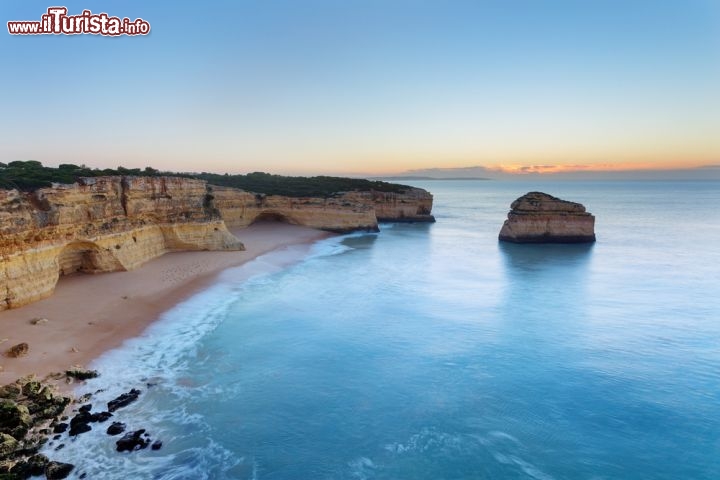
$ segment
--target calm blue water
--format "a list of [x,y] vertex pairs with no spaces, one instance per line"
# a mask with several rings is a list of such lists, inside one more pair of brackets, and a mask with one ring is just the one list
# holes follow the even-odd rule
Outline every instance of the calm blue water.
[[[99,360],[104,375],[87,389],[108,388],[97,397],[104,400],[150,379],[158,385],[145,389],[140,402],[117,414],[133,428],[144,427],[166,443],[162,450],[119,455],[112,452],[113,440],[100,431],[91,431],[52,456],[75,462],[88,478],[227,479],[720,479],[720,183],[567,183],[545,184],[447,181],[420,184],[435,194],[436,225],[386,225],[378,235],[353,235],[320,242],[304,261],[247,282],[235,281],[238,274],[229,270],[216,285],[172,310],[144,336]],[[503,245],[496,238],[511,201],[532,189],[584,203],[597,218],[595,246]],[[271,254],[257,261],[255,267],[278,262]]]

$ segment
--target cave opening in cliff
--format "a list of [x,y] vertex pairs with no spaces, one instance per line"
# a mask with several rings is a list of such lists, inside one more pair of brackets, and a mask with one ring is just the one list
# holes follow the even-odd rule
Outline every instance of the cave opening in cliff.
[[60,277],[80,273],[96,273],[109,271],[124,270],[119,262],[112,253],[101,248],[96,243],[85,241],[80,241],[67,244],[59,254],[57,261],[59,273]]
[[250,224],[267,223],[277,223],[296,224],[292,221],[286,216],[278,213],[272,212],[263,212],[256,217]]
[[97,269],[95,252],[98,250],[98,246],[90,242],[75,242],[66,246],[59,255],[58,260],[59,274],[64,276],[82,272],[93,272]]

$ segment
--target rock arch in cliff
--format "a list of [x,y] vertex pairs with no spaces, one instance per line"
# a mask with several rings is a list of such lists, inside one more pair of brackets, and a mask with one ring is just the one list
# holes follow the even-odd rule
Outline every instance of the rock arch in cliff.
[[268,223],[273,222],[277,222],[291,224],[295,225],[299,223],[290,216],[280,212],[272,210],[273,211],[262,211],[258,213],[255,217],[250,223],[251,225],[257,223],[264,222]]
[[102,248],[93,242],[87,241],[75,241],[66,245],[60,252],[58,256],[58,268],[60,276],[81,272],[86,273],[95,273],[126,270],[111,251],[112,250]]

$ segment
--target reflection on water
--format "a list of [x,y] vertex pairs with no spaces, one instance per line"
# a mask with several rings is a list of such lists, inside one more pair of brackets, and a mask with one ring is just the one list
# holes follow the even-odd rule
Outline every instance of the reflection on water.
[[571,244],[521,244],[506,242],[498,242],[498,246],[507,269],[509,274],[516,274],[531,275],[566,267],[568,272],[578,269],[585,269],[589,263],[595,243]]
[[582,310],[587,300],[586,289],[588,282],[590,261],[592,257],[593,244],[519,244],[499,242],[498,246],[503,262],[506,287],[502,307],[508,316],[531,312],[547,316],[560,314],[560,310],[575,310],[574,316],[578,316],[578,310]]
[[355,249],[367,249],[372,248],[376,241],[378,237],[376,234],[364,234],[362,235],[351,236],[342,240],[342,244],[348,247]]

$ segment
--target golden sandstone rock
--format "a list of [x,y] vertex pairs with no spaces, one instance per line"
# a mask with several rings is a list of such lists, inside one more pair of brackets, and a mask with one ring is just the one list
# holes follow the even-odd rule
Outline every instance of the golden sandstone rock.
[[130,270],[153,258],[171,250],[243,250],[243,244],[229,232],[222,220],[206,201],[207,185],[203,181],[170,177],[98,177],[82,179],[81,183],[40,189],[30,193],[22,193],[15,190],[0,190],[0,310],[17,307],[48,296],[53,292],[59,276],[79,272],[93,273]]
[[499,235],[499,240],[517,243],[581,243],[592,242],[596,240],[594,229],[595,217],[586,211],[585,207],[581,204],[563,200],[541,192],[529,192],[513,202],[507,219],[504,223]]

